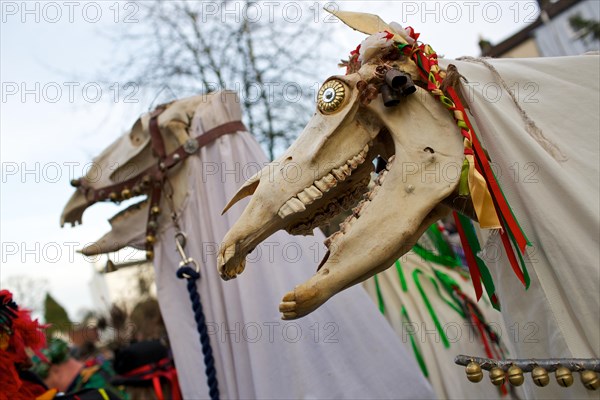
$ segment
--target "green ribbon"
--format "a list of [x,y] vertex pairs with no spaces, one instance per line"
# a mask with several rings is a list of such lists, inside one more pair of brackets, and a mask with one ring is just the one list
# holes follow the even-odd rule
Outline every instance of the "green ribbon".
[[468,196],[470,195],[470,191],[468,183],[469,169],[469,162],[467,158],[465,158],[462,165],[459,183],[459,196]]
[[[519,249],[513,234],[508,228],[507,230],[509,237],[509,238],[516,250],[515,252],[518,256],[519,261],[525,282],[525,286],[527,290],[530,286],[530,278],[525,262]],[[530,245],[529,242],[528,240],[528,244]]]
[[399,50],[402,52],[405,47],[410,46],[409,44],[399,44],[397,45]]
[[[410,329],[408,332],[412,348],[418,363],[425,377],[429,376],[428,370],[426,364],[419,348],[418,342],[414,339],[414,333]],[[406,310],[404,304],[401,309],[401,316],[403,327],[412,325],[411,321]]]
[[459,303],[452,296],[452,301],[445,298],[442,294],[435,278],[433,277],[429,277],[430,280],[435,288],[438,295],[446,304],[454,310],[463,318],[465,318],[465,315]]
[[[508,230],[508,224],[503,224],[507,227],[506,231],[508,232],[509,238],[513,245],[516,250],[515,253],[517,253],[526,285],[526,289],[528,289],[530,285],[530,277],[527,270],[525,262],[523,258],[520,250],[513,233],[509,228]],[[501,185],[498,186],[508,208],[509,209],[514,221],[516,221],[517,225],[519,229],[526,241],[526,246],[532,246],[531,242],[526,235],[514,213],[510,205],[507,200]],[[492,172],[496,181],[499,182],[499,181],[492,169]]]
[[447,242],[444,236],[438,228],[437,223],[433,223],[427,230],[426,233],[428,237],[432,240],[439,255],[444,256],[451,258],[456,258],[456,255]]
[[478,255],[481,249],[474,227],[470,219],[457,212],[459,221],[463,228],[470,249],[464,249],[464,251],[472,251],[481,276],[481,279],[492,305],[496,310],[500,311],[500,305],[495,294],[495,286],[489,269],[483,260]]
[[403,292],[408,292],[408,289],[406,281],[404,275],[402,267],[399,260],[396,260],[395,264],[397,272],[398,272],[400,282]]
[[[532,246],[532,245],[527,236],[522,228],[511,207],[503,191],[502,187],[499,183],[500,182],[496,176],[496,175],[492,168],[492,173],[494,176],[494,178],[498,184],[498,186],[508,208],[514,221],[515,221],[519,229],[526,241],[526,245],[528,246]],[[518,253],[520,253],[518,246],[514,237],[510,231],[510,229],[506,229],[510,234],[512,241],[513,241]]]
[[415,269],[412,274],[415,283],[421,295],[426,306],[435,325],[437,330],[441,337],[443,344],[445,348],[449,348],[450,344],[448,339],[445,334],[435,312],[420,283],[418,275],[423,273],[420,269]]
[[374,281],[375,283],[376,291],[378,302],[379,309],[382,314],[385,314],[385,305],[381,291],[378,278],[378,275],[374,275]]
[[462,264],[455,256],[451,257],[443,255],[437,255],[429,251],[416,243],[412,250],[423,259],[434,263],[440,265],[452,268],[461,267]]
[[443,286],[449,296],[453,299],[455,303],[459,305],[461,311],[460,313],[463,318],[467,319],[467,314],[466,314],[461,301],[457,297],[457,292],[463,292],[458,282],[448,275],[434,268],[434,273]]

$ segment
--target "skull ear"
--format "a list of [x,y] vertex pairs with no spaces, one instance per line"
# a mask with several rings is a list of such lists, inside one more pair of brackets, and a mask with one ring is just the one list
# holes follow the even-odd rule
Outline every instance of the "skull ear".
[[236,193],[223,210],[221,216],[231,207],[239,201],[244,198],[253,194],[257,187],[260,182],[261,173],[265,170],[263,169],[248,179]]
[[406,44],[408,42],[401,36],[400,36],[396,30],[386,23],[378,16],[373,14],[354,12],[335,10],[323,9],[335,16],[348,26],[357,31],[370,35],[380,32],[387,31],[394,34],[393,40]]

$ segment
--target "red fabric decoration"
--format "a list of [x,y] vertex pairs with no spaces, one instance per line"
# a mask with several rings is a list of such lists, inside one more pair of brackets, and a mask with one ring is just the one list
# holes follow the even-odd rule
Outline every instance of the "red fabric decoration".
[[10,317],[2,322],[8,330],[2,329],[2,333],[9,332],[10,336],[7,348],[0,351],[0,396],[0,400],[29,400],[34,399],[45,392],[45,388],[35,383],[21,380],[18,374],[18,367],[30,365],[30,360],[25,350],[29,348],[37,352],[46,346],[44,330],[47,326],[39,324],[37,320],[31,320],[31,310],[19,308],[13,314],[12,309],[15,305],[12,299],[12,293],[7,290],[0,290],[0,306],[9,311],[2,314]]

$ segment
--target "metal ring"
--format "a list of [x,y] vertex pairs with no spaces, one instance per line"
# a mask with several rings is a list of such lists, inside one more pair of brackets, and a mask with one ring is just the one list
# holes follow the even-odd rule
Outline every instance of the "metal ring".
[[[198,273],[200,273],[200,267],[196,260],[190,257],[185,260],[181,261],[179,265],[181,267],[188,266],[191,264],[193,264],[195,272]],[[185,273],[183,273],[182,276],[186,278],[190,278],[192,277]]]
[[188,259],[189,263],[190,263],[194,265],[194,268],[195,272],[199,273],[200,271],[200,267],[196,260],[192,258],[190,258]]

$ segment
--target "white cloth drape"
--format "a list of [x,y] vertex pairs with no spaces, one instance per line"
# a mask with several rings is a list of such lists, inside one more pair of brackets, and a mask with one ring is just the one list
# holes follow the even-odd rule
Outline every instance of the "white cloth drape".
[[[469,81],[467,95],[482,143],[488,150],[504,193],[524,231],[534,245],[528,249],[527,265],[531,278],[531,287],[526,291],[515,277],[506,258],[499,235],[491,235],[483,251],[494,278],[510,339],[519,358],[600,357],[600,322],[599,209],[600,63],[598,55],[576,57],[486,60],[496,68],[508,88],[515,92],[521,106],[548,139],[556,145],[569,160],[559,163],[527,132],[520,113],[508,94],[486,66],[476,63],[440,59],[440,66],[454,64]],[[548,398],[585,398],[593,393],[585,390],[579,379],[568,389],[559,388],[553,378],[548,388],[536,388],[527,378],[525,388],[529,397]]]
[[[399,261],[407,291],[403,290],[397,267],[393,266],[377,275],[380,291],[385,307],[385,316],[409,351],[414,354],[411,333],[425,363],[429,381],[430,381],[439,399],[495,399],[501,396],[500,390],[487,381],[487,377],[479,384],[473,384],[466,379],[464,367],[457,366],[453,359],[460,354],[487,357],[483,344],[475,326],[466,320],[445,302],[452,301],[438,281],[438,289],[430,279],[437,281],[434,271],[436,269],[453,278],[469,298],[475,302],[474,290],[470,280],[466,280],[459,272],[424,260],[412,251],[402,256]],[[508,334],[500,313],[492,308],[489,302],[482,300],[477,304],[488,323],[505,342]],[[417,285],[417,279],[437,317],[442,331],[448,340],[448,348],[444,343]],[[373,278],[363,284],[374,302],[379,301],[375,282]],[[402,317],[402,307],[406,312],[409,322]]]
[[[314,313],[297,321],[281,321],[277,306],[283,295],[312,274],[325,253],[322,234],[316,230],[314,237],[292,237],[283,232],[275,233],[250,254],[245,272],[235,280],[223,283],[216,270],[216,252],[222,238],[240,215],[248,201],[242,201],[221,217],[221,210],[246,178],[250,177],[267,160],[259,145],[248,132],[238,132],[218,139],[187,160],[188,181],[187,196],[181,210],[181,228],[188,235],[187,253],[200,262],[202,276],[197,286],[203,303],[217,370],[221,398],[261,399],[386,398],[431,398],[435,396],[429,384],[421,374],[416,363],[361,287],[355,287],[337,295]],[[208,397],[202,354],[185,282],[176,278],[175,274],[180,260],[174,245],[175,227],[169,226],[162,229],[156,248],[155,265],[158,297],[173,351],[183,394],[186,399],[199,399]],[[211,105],[202,104],[196,112],[193,134],[197,135],[217,125],[239,118],[239,104],[213,101]]]

